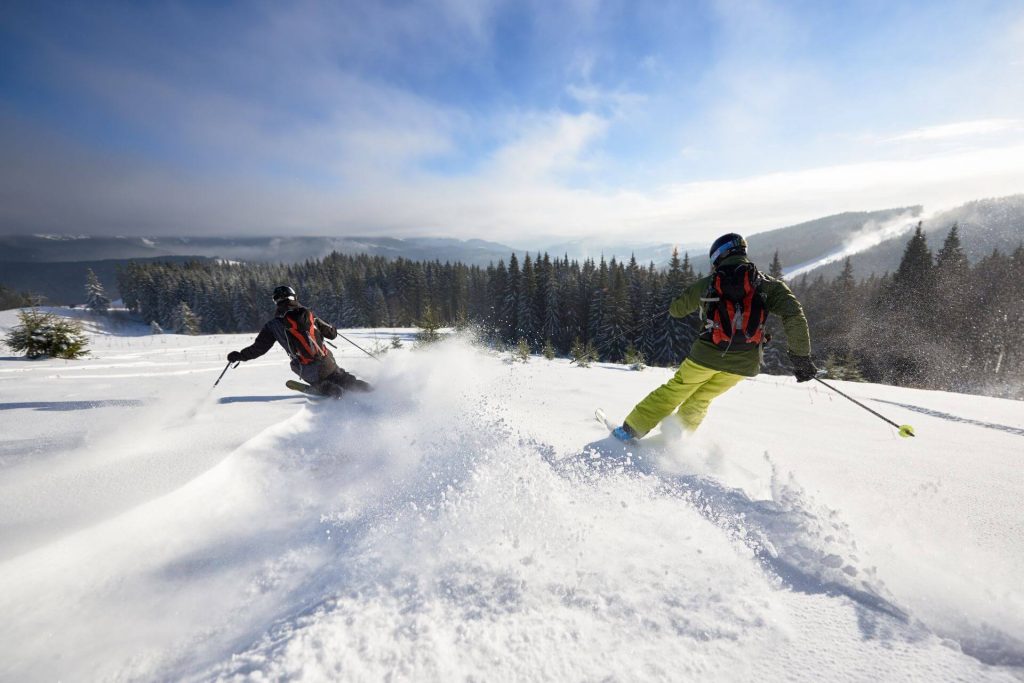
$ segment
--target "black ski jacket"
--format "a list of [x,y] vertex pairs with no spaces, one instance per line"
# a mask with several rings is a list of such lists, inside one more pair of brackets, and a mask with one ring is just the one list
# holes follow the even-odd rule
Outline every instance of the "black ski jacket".
[[[307,382],[317,382],[336,371],[338,367],[329,348],[324,345],[326,356],[318,361],[305,365],[300,364],[291,347],[291,342],[283,316],[288,310],[307,310],[298,305],[279,309],[277,315],[265,324],[251,345],[240,350],[242,360],[247,361],[262,356],[273,347],[275,342],[279,343],[286,351],[291,359],[291,369]],[[337,328],[314,316],[318,334],[327,339],[337,339]]]

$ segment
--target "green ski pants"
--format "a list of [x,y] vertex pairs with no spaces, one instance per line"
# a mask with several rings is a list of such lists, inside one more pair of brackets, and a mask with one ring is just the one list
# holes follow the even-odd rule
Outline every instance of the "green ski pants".
[[638,404],[624,421],[640,436],[644,435],[678,407],[678,416],[685,428],[691,431],[695,431],[706,415],[710,402],[745,378],[734,373],[706,368],[686,358],[672,379],[652,392]]

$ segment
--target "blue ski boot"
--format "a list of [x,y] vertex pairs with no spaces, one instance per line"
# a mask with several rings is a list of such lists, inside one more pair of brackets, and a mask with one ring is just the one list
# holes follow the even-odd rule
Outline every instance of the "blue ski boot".
[[625,424],[621,426],[617,427],[612,431],[612,435],[617,439],[625,443],[635,443],[637,440],[635,434],[629,426]]

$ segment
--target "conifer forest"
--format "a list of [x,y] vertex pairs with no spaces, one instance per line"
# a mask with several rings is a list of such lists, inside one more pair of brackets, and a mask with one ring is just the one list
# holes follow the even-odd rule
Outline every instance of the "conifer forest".
[[[290,265],[201,261],[185,263],[134,263],[119,272],[118,283],[126,306],[166,331],[213,333],[257,332],[272,313],[271,290],[284,282],[296,287],[300,301],[337,326],[366,328],[451,326],[472,330],[482,340],[495,345],[574,356],[584,349],[602,361],[634,363],[640,355],[647,365],[674,366],[684,358],[701,327],[698,313],[677,320],[666,315],[670,302],[703,273],[695,269],[688,256],[675,254],[666,268],[618,260],[578,261],[541,254],[515,254],[487,267],[334,253],[323,259]],[[884,274],[855,274],[849,263],[835,279],[801,277],[788,283],[802,303],[810,325],[815,362],[835,378],[1024,398],[1024,353],[1016,339],[1024,325],[1024,301],[1017,288],[1024,279],[1024,246],[1007,255],[997,251],[972,266],[966,259],[954,224],[937,254],[932,254],[919,225],[909,240],[897,272]],[[789,371],[781,325],[770,315],[768,327],[774,338],[765,348],[764,372],[779,374]],[[757,264],[767,275],[782,277],[785,254],[777,254],[770,264]]]

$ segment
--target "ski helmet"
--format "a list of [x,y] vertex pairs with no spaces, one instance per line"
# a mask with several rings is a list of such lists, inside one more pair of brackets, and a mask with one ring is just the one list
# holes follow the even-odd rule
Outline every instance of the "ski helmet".
[[280,303],[284,301],[296,301],[296,294],[294,289],[289,286],[282,285],[275,288],[272,297],[275,303]]
[[728,233],[715,240],[710,249],[709,254],[712,266],[716,266],[720,260],[732,254],[741,254],[745,255],[747,252],[747,242],[741,235],[734,233]]

